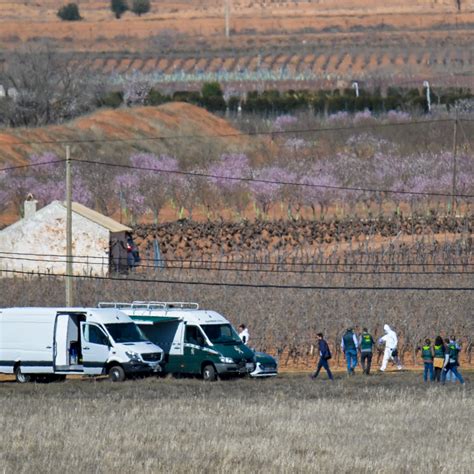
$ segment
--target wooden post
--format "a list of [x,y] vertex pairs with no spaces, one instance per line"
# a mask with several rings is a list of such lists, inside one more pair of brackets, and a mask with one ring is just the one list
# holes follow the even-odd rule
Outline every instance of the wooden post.
[[66,219],[66,279],[65,283],[66,291],[66,306],[69,307],[73,306],[73,296],[72,281],[73,267],[72,244],[72,176],[71,169],[70,148],[69,144],[66,148],[66,208],[67,212]]
[[456,191],[457,169],[457,133],[458,123],[457,112],[456,117],[454,122],[453,139],[453,158],[452,181],[451,204],[451,208],[450,210],[452,215],[455,215],[456,197],[455,199]]

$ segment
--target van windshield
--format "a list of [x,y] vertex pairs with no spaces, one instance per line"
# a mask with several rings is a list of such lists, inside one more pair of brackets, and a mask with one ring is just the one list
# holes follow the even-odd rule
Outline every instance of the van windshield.
[[235,331],[230,324],[211,324],[207,325],[201,325],[201,327],[210,341],[213,343],[240,343],[241,341],[239,337]]
[[112,324],[107,324],[105,325],[109,333],[113,339],[117,343],[122,343],[141,342],[148,341],[144,335],[137,325],[133,323],[114,323]]

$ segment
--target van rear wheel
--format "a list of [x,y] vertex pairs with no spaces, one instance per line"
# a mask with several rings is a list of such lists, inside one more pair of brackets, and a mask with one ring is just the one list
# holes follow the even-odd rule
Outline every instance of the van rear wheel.
[[119,365],[115,365],[110,368],[108,373],[109,379],[113,382],[120,382],[124,381],[126,377],[124,369],[120,366]]
[[216,381],[217,379],[217,374],[215,369],[213,365],[209,364],[205,365],[202,371],[202,376],[204,381]]
[[25,374],[21,371],[21,367],[19,364],[15,369],[15,377],[17,382],[20,383],[27,383],[31,381],[31,376],[27,374]]

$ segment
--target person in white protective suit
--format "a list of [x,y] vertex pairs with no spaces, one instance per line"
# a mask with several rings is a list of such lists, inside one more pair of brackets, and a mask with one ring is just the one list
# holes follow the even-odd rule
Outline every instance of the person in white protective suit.
[[402,368],[400,361],[399,361],[397,349],[398,341],[397,334],[392,330],[388,324],[384,324],[384,329],[385,335],[379,339],[379,344],[385,343],[385,347],[383,359],[382,364],[380,370],[385,371],[389,360],[394,361],[397,365],[398,370],[401,370]]

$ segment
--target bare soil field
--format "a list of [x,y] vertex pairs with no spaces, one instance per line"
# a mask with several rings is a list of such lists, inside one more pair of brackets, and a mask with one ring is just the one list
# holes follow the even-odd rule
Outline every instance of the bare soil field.
[[[175,102],[155,107],[139,107],[101,110],[64,124],[33,128],[10,128],[0,129],[0,144],[2,148],[0,156],[0,164],[16,165],[24,163],[26,157],[33,153],[54,152],[60,156],[64,155],[64,146],[66,142],[74,144],[78,157],[86,157],[93,149],[94,153],[101,154],[97,150],[102,141],[110,156],[119,151],[121,156],[136,151],[148,151],[156,153],[165,153],[176,148],[180,139],[184,140],[186,136],[211,137],[217,135],[238,135],[239,131],[227,121],[203,109],[190,104]],[[250,144],[250,138],[241,136],[227,136],[225,142],[229,145],[245,149]],[[97,140],[91,144],[92,149],[88,151],[87,142]],[[166,136],[173,137],[168,140],[153,138]]]
[[406,372],[366,377],[337,374],[333,385],[323,377],[316,381],[309,380],[306,374],[286,374],[271,380],[238,380],[206,384],[198,380],[148,379],[113,385],[106,381],[69,380],[65,383],[21,385],[0,381],[0,415],[2,419],[2,446],[0,462],[5,472],[63,472],[67,471],[94,472],[236,472],[313,472],[317,469],[326,472],[469,472],[472,467],[473,410],[472,372],[464,372],[468,381],[464,387],[452,384],[444,386],[424,385],[419,373]]

